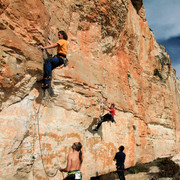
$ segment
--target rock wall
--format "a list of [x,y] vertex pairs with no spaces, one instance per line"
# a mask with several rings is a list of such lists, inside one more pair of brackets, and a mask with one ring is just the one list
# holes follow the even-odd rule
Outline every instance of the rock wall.
[[[99,1],[75,0],[58,1],[48,0],[33,0],[29,1],[12,0],[0,1],[0,32],[0,47],[0,109],[0,125],[1,129],[0,138],[1,142],[0,147],[1,166],[0,175],[1,179],[51,179],[47,176],[54,176],[53,180],[62,178],[62,174],[58,172],[55,176],[57,166],[66,166],[67,155],[71,150],[71,146],[74,141],[81,141],[83,145],[83,155],[84,159],[82,169],[83,179],[88,179],[92,176],[104,174],[115,170],[115,165],[112,159],[121,143],[125,146],[126,160],[126,167],[133,166],[137,161],[142,163],[152,161],[156,158],[176,155],[180,146],[180,121],[180,81],[176,78],[175,71],[171,66],[171,60],[165,49],[156,42],[153,32],[149,28],[145,18],[142,1],[118,0],[114,1],[104,0]],[[59,67],[53,71],[52,88],[44,93],[38,80],[42,79],[44,56],[55,54],[56,50],[50,50],[46,53],[39,50],[38,45],[46,45],[48,38],[56,43],[58,30],[65,30],[68,34],[69,49],[68,53],[69,65],[64,68]],[[93,132],[92,129],[97,123],[99,115],[105,113],[104,104],[113,102],[116,106],[116,112],[115,119],[117,123],[104,123],[98,132]]]

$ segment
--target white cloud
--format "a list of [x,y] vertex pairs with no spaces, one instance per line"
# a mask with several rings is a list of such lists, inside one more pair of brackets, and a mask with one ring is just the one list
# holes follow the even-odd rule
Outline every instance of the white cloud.
[[[172,37],[178,37],[180,33],[180,19],[179,21],[180,15],[180,0],[143,0],[143,3],[145,7],[146,13],[147,23],[148,21],[149,26],[153,31],[157,40],[166,40]],[[180,65],[179,58],[177,58],[179,54],[179,51],[175,51],[176,55],[174,53],[171,57],[173,66],[176,71],[176,76],[180,78]],[[173,46],[171,45],[173,44],[169,44],[169,47],[174,48],[174,52],[176,48],[180,46],[180,45],[177,45],[177,47]]]
[[179,19],[180,15],[180,0],[144,0],[143,3],[145,7],[146,11],[146,16],[148,23],[150,27],[153,31],[155,33],[156,39],[168,39],[169,37],[176,36],[180,31],[180,23]]

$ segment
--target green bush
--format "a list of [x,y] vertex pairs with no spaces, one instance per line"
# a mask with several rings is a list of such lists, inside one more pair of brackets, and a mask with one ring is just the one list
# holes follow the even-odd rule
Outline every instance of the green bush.
[[128,173],[133,174],[135,174],[141,172],[148,172],[149,171],[149,167],[145,164],[138,163],[133,167],[131,167],[128,171]]
[[180,169],[179,165],[178,165],[168,158],[165,158],[161,160],[162,161],[157,162],[157,164],[160,170],[158,174],[159,177],[174,177],[180,170]]

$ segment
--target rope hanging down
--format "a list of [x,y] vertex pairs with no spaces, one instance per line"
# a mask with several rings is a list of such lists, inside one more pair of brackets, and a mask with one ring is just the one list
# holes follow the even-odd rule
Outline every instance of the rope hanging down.
[[40,151],[41,160],[42,164],[45,174],[49,177],[55,177],[58,171],[58,168],[54,174],[50,175],[49,174],[46,169],[44,163],[42,149],[40,137],[40,130],[39,126],[40,128],[39,118],[39,114],[41,106],[43,101],[46,103],[47,99],[44,99],[44,97],[40,104],[36,112],[34,113],[36,113],[35,118],[35,119],[37,122],[37,131],[39,143]]
[[[35,115],[35,119],[37,122],[37,131],[39,144],[40,150],[40,154],[43,168],[46,175],[46,176],[51,177],[55,177],[58,171],[58,169],[56,170],[54,174],[50,175],[49,174],[46,169],[44,163],[42,149],[41,141],[40,136],[40,123],[39,118],[40,120],[39,115],[40,109],[42,104],[46,104],[49,99],[48,100],[47,95],[49,97],[50,92],[48,95],[45,93],[48,91],[43,91],[43,95],[42,100],[38,108],[36,109],[37,108],[33,105],[36,110]],[[43,58],[44,60],[48,57],[48,53],[46,49],[45,51],[42,51]],[[50,41],[51,37],[49,34],[48,40]],[[51,57],[53,53],[51,50]],[[63,174],[62,175],[63,177]]]

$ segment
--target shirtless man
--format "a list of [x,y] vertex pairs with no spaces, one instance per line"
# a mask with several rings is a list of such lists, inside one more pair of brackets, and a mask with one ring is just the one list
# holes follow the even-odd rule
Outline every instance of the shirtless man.
[[67,160],[67,164],[66,168],[61,168],[60,166],[59,170],[62,172],[68,172],[68,176],[63,180],[81,180],[82,175],[81,174],[80,170],[83,159],[82,158],[82,151],[81,153],[82,144],[79,142],[75,142],[74,144],[73,142],[72,148],[73,152],[68,155]]

